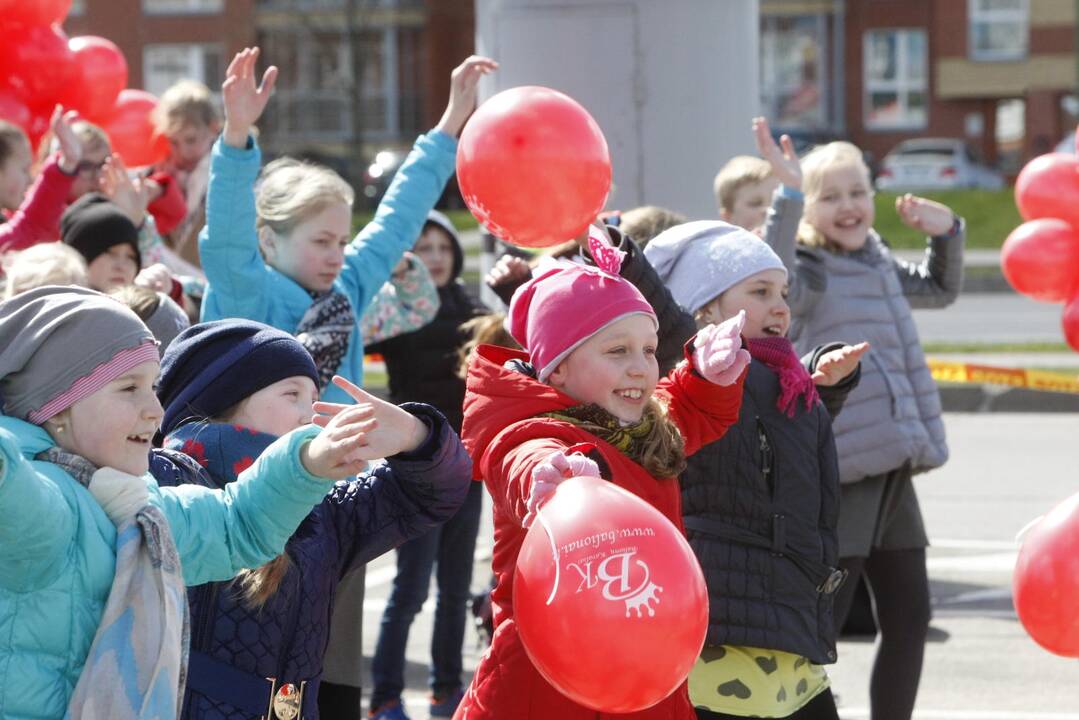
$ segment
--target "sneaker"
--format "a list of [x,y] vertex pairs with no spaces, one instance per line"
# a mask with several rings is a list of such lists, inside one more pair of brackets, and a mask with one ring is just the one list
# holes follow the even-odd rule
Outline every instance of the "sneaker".
[[409,716],[405,713],[404,708],[399,699],[386,702],[376,708],[370,710],[367,716],[369,720],[410,720]]
[[429,708],[429,713],[431,717],[445,717],[449,718],[453,716],[464,695],[463,689],[459,688],[451,694],[443,696],[432,695]]

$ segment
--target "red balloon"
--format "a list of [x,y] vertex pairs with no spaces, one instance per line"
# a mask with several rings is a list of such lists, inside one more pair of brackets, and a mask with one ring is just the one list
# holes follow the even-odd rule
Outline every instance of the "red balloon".
[[1062,315],[1062,325],[1066,341],[1072,349],[1079,353],[1079,295],[1075,295],[1065,306]]
[[1013,598],[1017,614],[1027,632],[1039,645],[1056,654],[1069,657],[1079,657],[1079,492],[1054,508],[1029,531],[1021,544],[1013,577]]
[[1079,234],[1075,228],[1064,220],[1053,218],[1041,218],[1024,223],[1010,233],[1001,250],[1001,265],[1004,276],[1016,291],[1043,302],[1059,302],[1070,299],[1079,285]]
[[515,620],[526,652],[540,673],[557,689],[575,702],[601,712],[625,713],[649,708],[673,693],[687,677],[703,645],[708,623],[708,600],[704,578],[694,554],[680,531],[657,510],[622,488],[597,478],[579,477],[562,482],[526,536],[518,557],[513,587]]
[[580,234],[604,207],[611,186],[611,167],[607,143],[597,123],[581,105],[563,93],[543,87],[525,86],[498,93],[481,105],[462,130],[457,157],[457,176],[462,195],[471,212],[497,237],[520,247],[546,247],[569,240]]
[[1073,154],[1049,153],[1034,158],[1025,165],[1016,180],[1015,191],[1016,202],[1021,215],[1026,220],[1059,216],[1079,229],[1079,157]]
[[25,132],[31,124],[32,114],[30,109],[13,90],[6,88],[0,88],[0,118],[21,127]]
[[79,111],[81,115],[92,121],[104,120],[109,116],[120,92],[126,87],[128,79],[128,67],[124,55],[113,42],[105,38],[94,36],[73,37],[68,44],[73,56],[78,75],[76,81],[69,86],[62,100],[64,105]]
[[44,26],[19,27],[13,32],[5,33],[5,43],[0,49],[0,71],[11,86],[17,88],[29,105],[53,107],[63,92],[75,78],[76,71],[73,54],[68,46],[68,37],[58,25]]
[[63,22],[70,10],[72,0],[0,0],[0,14],[6,21],[28,25],[46,25]]
[[134,89],[125,89],[120,92],[115,104],[113,113],[102,123],[102,127],[109,136],[113,151],[119,154],[127,166],[136,167],[155,164],[165,159],[168,151],[168,145],[156,131],[151,119],[151,114],[158,101],[154,95],[146,91]]

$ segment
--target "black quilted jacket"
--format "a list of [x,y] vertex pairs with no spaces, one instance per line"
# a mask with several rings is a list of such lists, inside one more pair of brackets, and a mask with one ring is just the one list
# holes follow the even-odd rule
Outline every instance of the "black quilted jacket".
[[[403,407],[424,420],[432,428],[428,442],[414,452],[398,455],[352,482],[338,482],[320,505],[304,520],[285,547],[292,563],[277,593],[259,610],[251,610],[239,600],[237,588],[230,582],[207,584],[189,589],[192,630],[191,679],[197,678],[200,652],[249,675],[252,680],[271,677],[298,685],[306,680],[305,697],[316,698],[336,585],[351,567],[364,563],[449,519],[462,503],[471,484],[471,461],[444,417],[428,405],[410,404]],[[217,487],[219,482],[187,457],[173,451],[155,451],[150,469],[161,486],[195,483]],[[253,720],[266,712],[247,712],[219,697],[215,699],[194,689],[189,681],[181,717],[191,720]],[[305,701],[305,720],[318,718],[314,702]]]

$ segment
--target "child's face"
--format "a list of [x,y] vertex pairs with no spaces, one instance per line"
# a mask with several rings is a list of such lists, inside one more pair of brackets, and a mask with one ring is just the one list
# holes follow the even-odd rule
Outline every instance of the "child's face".
[[287,236],[271,235],[263,245],[269,265],[291,278],[307,290],[321,292],[331,289],[344,264],[345,250],[350,241],[351,209],[345,202],[335,202],[297,224]]
[[634,314],[619,320],[595,335],[573,351],[549,376],[548,384],[582,403],[599,405],[623,422],[634,423],[640,420],[658,382],[658,363],[655,355],[658,339],[652,318],[643,314]]
[[192,171],[198,164],[211,150],[217,134],[215,129],[201,123],[185,123],[176,131],[167,135],[167,139],[170,145],[170,160],[179,170]]
[[318,400],[318,390],[314,382],[307,376],[295,376],[281,380],[258,391],[244,400],[238,412],[229,419],[230,423],[260,432],[280,437],[297,428],[310,423],[313,415],[312,404]]
[[138,264],[136,254],[133,248],[127,243],[121,243],[111,247],[104,253],[97,256],[87,267],[87,277],[90,288],[102,292],[107,292],[118,287],[129,285],[133,283],[138,271]]
[[805,220],[828,240],[847,251],[857,250],[864,245],[875,218],[875,211],[872,194],[863,168],[851,163],[831,166],[824,170],[819,193],[806,199],[804,214]]
[[14,143],[11,154],[0,167],[0,207],[13,211],[18,209],[21,204],[25,193],[31,181],[30,171],[32,160],[29,143],[24,139]]
[[428,226],[414,246],[413,251],[424,263],[437,287],[443,287],[452,279],[454,256],[452,239],[440,228]]
[[84,154],[78,165],[76,175],[68,194],[68,203],[73,202],[87,193],[101,189],[102,173],[106,159],[110,156],[110,148],[99,143],[96,143],[84,149]]
[[770,337],[785,337],[790,325],[790,310],[786,300],[788,290],[786,273],[778,269],[768,269],[751,276],[728,289],[702,310],[701,320],[707,323],[718,323],[735,316],[741,310],[745,310],[746,316],[743,334],[746,338],[755,339]]
[[720,216],[722,220],[751,231],[763,225],[772,200],[772,196],[780,181],[776,178],[768,178],[760,182],[749,183],[737,189],[734,195],[733,206],[728,209],[723,207],[720,211]]
[[48,428],[56,422],[64,425],[64,432],[51,431],[54,438],[63,449],[81,455],[99,467],[110,467],[135,475],[147,473],[151,441],[163,417],[163,409],[154,392],[154,387],[161,368],[157,360],[152,360],[140,364],[91,395],[76,402],[66,411],[49,423]]

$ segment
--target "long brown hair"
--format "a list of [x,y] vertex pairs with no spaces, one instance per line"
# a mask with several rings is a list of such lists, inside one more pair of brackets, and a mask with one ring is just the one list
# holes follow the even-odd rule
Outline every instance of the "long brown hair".
[[652,429],[645,441],[639,462],[652,476],[659,478],[676,477],[684,471],[687,465],[685,451],[685,441],[680,429],[670,416],[667,404],[661,401],[653,394],[646,405],[645,416],[651,415],[653,419]]

